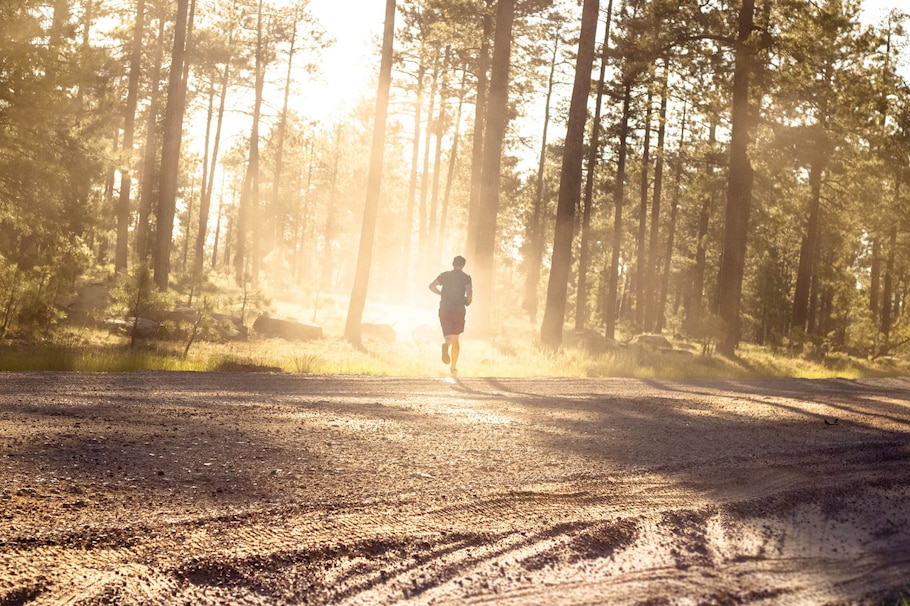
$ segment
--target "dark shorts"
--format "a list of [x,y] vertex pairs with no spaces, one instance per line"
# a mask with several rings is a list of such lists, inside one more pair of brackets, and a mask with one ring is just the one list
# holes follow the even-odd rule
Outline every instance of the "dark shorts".
[[444,336],[460,334],[464,332],[465,324],[465,319],[466,313],[463,311],[456,311],[440,310],[439,315],[440,323]]

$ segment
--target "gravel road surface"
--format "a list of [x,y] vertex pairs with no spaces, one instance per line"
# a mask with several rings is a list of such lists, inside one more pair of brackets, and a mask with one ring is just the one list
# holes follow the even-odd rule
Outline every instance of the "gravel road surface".
[[258,373],[8,373],[0,375],[0,605],[399,604],[893,604],[910,583],[910,379],[718,381],[334,377]]

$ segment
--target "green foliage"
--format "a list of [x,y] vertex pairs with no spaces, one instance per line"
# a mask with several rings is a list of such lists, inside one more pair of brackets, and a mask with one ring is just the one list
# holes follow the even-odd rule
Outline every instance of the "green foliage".
[[131,326],[129,330],[131,345],[134,345],[139,335],[140,322],[143,318],[148,319],[161,319],[167,311],[173,308],[173,293],[158,291],[147,265],[140,265],[129,272],[119,276],[111,293],[110,302],[107,313],[115,318],[128,320]]

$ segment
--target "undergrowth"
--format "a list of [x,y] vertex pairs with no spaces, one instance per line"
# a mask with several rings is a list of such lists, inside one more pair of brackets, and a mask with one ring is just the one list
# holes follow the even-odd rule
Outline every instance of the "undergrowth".
[[[212,372],[223,371],[277,371],[290,373],[395,376],[446,376],[449,368],[440,361],[439,341],[431,339],[401,339],[391,342],[367,338],[359,348],[340,338],[327,337],[306,342],[254,338],[230,343],[196,343],[186,356],[180,342],[149,342],[131,346],[123,339],[100,332],[82,331],[39,342],[0,342],[0,371],[45,371],[124,372],[153,370]],[[907,364],[892,359],[874,362],[845,356],[830,356],[820,361],[749,345],[740,348],[737,359],[703,355],[697,347],[684,343],[674,343],[672,349],[652,350],[632,345],[617,345],[591,350],[576,342],[554,352],[537,346],[525,335],[482,340],[463,335],[459,376],[534,377],[619,377],[665,379],[734,379],[788,377],[803,378],[847,378],[909,375]]]

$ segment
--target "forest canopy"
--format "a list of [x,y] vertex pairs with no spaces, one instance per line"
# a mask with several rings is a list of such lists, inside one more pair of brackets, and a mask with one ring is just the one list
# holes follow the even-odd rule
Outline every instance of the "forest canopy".
[[[470,323],[479,334],[494,334],[512,320],[533,325],[543,346],[559,348],[565,331],[616,341],[657,332],[716,342],[721,353],[733,355],[741,342],[883,356],[910,341],[906,304],[910,277],[910,121],[905,14],[893,10],[871,24],[855,0],[391,0],[394,7],[392,70],[383,142],[368,298],[396,305],[427,305],[426,285],[460,253],[466,257],[476,288]],[[103,323],[178,308],[242,318],[253,301],[282,293],[309,305],[323,296],[349,297],[355,283],[376,124],[376,82],[359,89],[332,115],[309,115],[333,40],[305,0],[13,0],[0,7],[0,338],[46,333],[72,321]],[[377,78],[381,51],[374,45]]]

